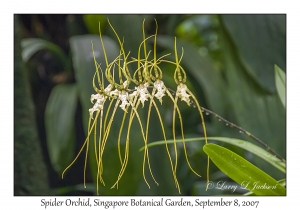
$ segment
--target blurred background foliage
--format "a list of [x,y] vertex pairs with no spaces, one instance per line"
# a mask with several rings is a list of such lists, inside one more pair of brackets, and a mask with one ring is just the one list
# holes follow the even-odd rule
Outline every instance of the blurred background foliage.
[[[21,28],[22,59],[25,63],[34,104],[39,138],[48,174],[49,184],[53,194],[60,195],[95,195],[94,183],[96,170],[91,153],[89,160],[87,189],[83,188],[83,176],[84,154],[68,171],[62,181],[61,172],[72,160],[79,150],[85,139],[89,114],[88,109],[92,107],[89,96],[94,92],[91,81],[95,70],[91,42],[93,42],[97,61],[105,70],[105,64],[99,36],[99,20],[108,58],[111,62],[119,53],[119,46],[116,38],[106,21],[109,19],[119,36],[124,39],[124,50],[130,53],[130,57],[137,57],[137,51],[142,39],[142,22],[146,18],[145,29],[147,36],[155,33],[155,18],[158,23],[157,51],[159,56],[170,53],[169,59],[173,59],[174,37],[177,36],[177,50],[184,48],[184,56],[181,63],[185,69],[188,78],[187,85],[195,94],[201,105],[245,129],[259,138],[285,158],[286,154],[286,113],[276,91],[274,71],[274,64],[286,72],[286,15],[174,15],[137,15],[81,15],[77,14],[33,15],[18,15]],[[100,188],[100,195],[179,195],[173,181],[170,164],[164,146],[150,148],[149,152],[153,173],[160,185],[156,186],[148,174],[148,179],[152,187],[148,189],[142,177],[142,153],[138,150],[144,145],[138,123],[134,121],[130,138],[130,154],[128,166],[117,190],[109,187],[116,181],[120,168],[117,152],[117,136],[123,114],[120,110],[115,117],[104,155],[104,179],[107,185]],[[192,142],[187,144],[192,166],[204,177],[199,178],[192,173],[185,162],[183,149],[179,153],[178,177],[181,187],[182,195],[206,195],[233,194],[229,191],[211,190],[205,191],[206,156],[202,148],[204,142]],[[240,138],[256,143],[251,139],[210,115],[205,115],[208,136],[218,136]],[[197,110],[180,103],[186,137],[196,137],[203,136],[201,121],[197,114]],[[241,155],[278,180],[285,178],[284,174],[249,153],[230,145],[223,145]],[[171,138],[172,116],[173,107],[171,101],[166,100],[160,108],[169,139]],[[149,138],[149,142],[163,139],[160,128],[156,113],[152,112]],[[167,86],[175,90],[176,85],[173,79],[173,67],[163,63],[163,80]],[[234,182],[212,165],[210,172],[212,181],[226,180],[228,184]],[[142,120],[146,119],[146,109],[140,110]],[[148,43],[148,49],[152,49],[153,40]],[[235,191],[240,194],[245,192]]]

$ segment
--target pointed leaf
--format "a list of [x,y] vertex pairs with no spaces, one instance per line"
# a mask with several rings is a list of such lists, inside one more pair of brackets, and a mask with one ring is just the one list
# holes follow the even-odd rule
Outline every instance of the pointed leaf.
[[[250,65],[245,65],[245,61],[241,59],[240,51],[244,51],[248,50],[250,52],[245,52],[249,58],[248,62],[253,62],[251,65],[253,69],[257,64],[254,63],[260,61],[259,69],[254,70],[260,74],[261,79],[265,78],[267,80],[271,79],[275,90],[274,71],[274,63],[278,63],[273,59],[260,60],[250,58],[252,54],[255,58],[257,57],[255,48],[262,49],[258,52],[264,52],[263,44],[260,46],[255,43],[255,47],[250,47],[250,40],[244,45],[249,46],[249,48],[239,45],[234,45],[236,39],[241,39],[239,34],[243,33],[244,27],[237,27],[242,25],[234,16],[227,17],[225,14],[225,24],[220,24],[223,28],[222,39],[222,43],[224,47],[224,51],[225,69],[224,74],[227,79],[228,85],[225,93],[228,99],[230,100],[227,107],[236,124],[254,134],[260,139],[263,139],[266,144],[276,151],[284,158],[286,154],[286,114],[284,109],[282,109],[282,104],[276,92],[271,91],[271,94],[259,85],[256,79],[253,78],[247,70]],[[257,22],[257,17],[252,17],[256,20],[252,23],[249,19],[245,23],[250,24],[253,29],[257,27],[251,25]],[[271,58],[270,54],[274,54],[276,58],[278,53],[274,48],[273,52],[268,52],[268,58]],[[278,174],[272,171],[268,172],[274,177],[279,180]],[[264,86],[268,85],[270,91],[273,88],[271,82],[265,82]],[[262,69],[262,66],[271,66],[271,71]],[[279,63],[285,63],[285,56],[279,56],[281,60]],[[263,37],[257,37],[257,39],[261,39],[256,42],[262,43],[265,38]],[[234,28],[235,33],[229,32],[228,27]],[[269,171],[268,165],[262,166],[265,171]],[[256,37],[253,32],[251,32],[250,36]],[[276,33],[281,33],[279,27]],[[256,163],[260,163],[258,158]],[[230,22],[231,18],[235,21]],[[284,66],[286,64],[278,64]],[[280,45],[285,44],[285,43],[280,43]],[[239,26],[232,26],[236,24]],[[257,24],[261,26],[258,22]]]
[[48,100],[45,113],[45,121],[47,140],[48,151],[51,163],[53,167],[59,175],[71,161],[74,156],[75,142],[76,142],[75,135],[75,113],[77,105],[77,89],[76,85],[72,84],[73,85],[58,85],[54,87]]
[[285,108],[286,106],[286,76],[284,71],[276,65],[275,66],[275,79],[276,87],[279,97],[281,100],[281,101]]
[[248,161],[243,158],[235,153],[223,147],[219,146],[215,144],[208,144],[203,147],[204,151],[210,158],[217,167],[228,176],[239,184],[243,187],[251,191],[257,195],[286,195],[286,189],[282,186],[273,178],[266,173],[255,166]]
[[[227,143],[241,148],[256,155],[272,165],[284,173],[286,173],[286,164],[281,161],[281,160],[264,149],[254,144],[253,143],[238,139],[225,137],[208,137],[208,140],[213,140]],[[148,147],[149,148],[153,146],[164,145],[166,144],[164,143],[173,144],[175,140],[170,140],[164,141],[165,140],[161,141],[156,141],[151,143],[147,145]],[[206,139],[202,137],[197,137],[199,138],[187,138],[184,140],[185,142],[198,141],[203,141]],[[178,142],[182,142],[182,140],[178,139],[176,141]],[[144,147],[140,149],[140,151],[144,149]]]
[[26,38],[28,39],[24,39],[21,41],[22,51],[22,57],[24,61],[25,62],[26,62],[36,53],[41,50],[46,49],[47,49],[55,53],[55,55],[59,57],[60,60],[64,63],[67,59],[67,57],[63,50],[58,46],[53,43],[42,39],[34,38]]

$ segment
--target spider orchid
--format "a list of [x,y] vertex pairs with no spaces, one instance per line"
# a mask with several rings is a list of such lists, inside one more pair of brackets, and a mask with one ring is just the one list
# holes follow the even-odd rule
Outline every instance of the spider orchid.
[[[179,193],[181,193],[177,175],[178,156],[176,134],[175,130],[176,116],[178,116],[185,157],[189,167],[197,176],[201,177],[192,167],[188,158],[186,146],[184,139],[184,130],[181,113],[177,104],[179,99],[184,102],[189,106],[193,100],[198,108],[202,123],[204,132],[205,142],[207,143],[206,129],[200,105],[196,98],[186,85],[186,74],[184,70],[180,65],[183,55],[183,48],[181,58],[178,59],[176,44],[176,37],[174,42],[175,62],[165,59],[169,54],[164,55],[158,58],[156,54],[156,44],[158,25],[155,19],[156,25],[155,35],[145,36],[144,23],[142,28],[143,32],[143,40],[140,45],[138,51],[138,58],[133,58],[129,61],[129,53],[126,54],[123,44],[117,33],[109,21],[108,22],[118,41],[120,48],[119,55],[109,64],[99,25],[100,39],[104,55],[106,67],[103,72],[95,57],[92,43],[92,49],[94,57],[95,73],[92,82],[93,87],[96,93],[91,95],[90,99],[93,106],[88,110],[89,114],[88,133],[83,145],[77,155],[67,168],[63,171],[62,176],[75,162],[86,146],[86,151],[84,169],[84,187],[86,187],[86,171],[90,140],[90,136],[93,136],[94,140],[95,155],[97,167],[97,194],[99,191],[99,183],[105,184],[102,176],[104,172],[103,156],[108,139],[111,131],[113,120],[118,109],[124,113],[118,133],[118,154],[120,162],[120,170],[117,179],[111,188],[118,187],[118,184],[126,170],[129,158],[130,136],[133,120],[137,118],[144,144],[143,171],[143,177],[146,184],[150,189],[150,185],[146,178],[145,171],[147,165],[153,181],[158,185],[151,168],[148,149],[148,138],[151,112],[153,107],[157,113],[169,160],[175,185]],[[171,148],[168,144],[163,119],[160,112],[159,106],[162,105],[165,98],[170,98],[173,104],[172,130],[174,157],[171,154]],[[163,71],[159,65],[164,62],[175,66],[174,79],[177,85],[177,89],[174,97],[166,86],[163,80]],[[148,109],[146,121],[144,125],[138,111],[148,103]],[[146,41],[154,38],[153,47],[153,51],[147,51]],[[125,148],[123,153],[121,150],[121,138],[125,132]],[[137,69],[131,74],[128,67],[132,64],[137,64]],[[105,79],[109,84],[104,88]],[[131,84],[135,85],[133,89],[129,88]],[[143,48],[143,58],[141,58],[141,52]],[[154,59],[149,59],[152,54]],[[108,104],[104,105],[108,100]],[[207,174],[209,169],[207,167]]]

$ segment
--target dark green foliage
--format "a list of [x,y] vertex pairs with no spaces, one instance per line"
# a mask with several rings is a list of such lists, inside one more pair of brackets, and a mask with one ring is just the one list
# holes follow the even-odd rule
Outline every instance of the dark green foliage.
[[30,91],[27,73],[21,58],[21,50],[20,43],[21,37],[19,21],[19,17],[15,14],[14,19],[15,32],[14,41],[14,118],[14,195],[49,195],[50,191],[48,183],[48,178],[43,156],[42,156],[40,144],[37,132],[34,109]]
[[[97,18],[101,21],[101,28],[109,61],[113,60],[119,53],[117,38],[109,26],[107,17],[124,44],[125,53],[130,52],[129,60],[133,57],[137,57],[138,48],[142,40],[142,22],[146,17],[145,26],[146,37],[155,33],[155,17],[158,23],[157,49],[158,57],[170,52],[169,60],[174,59],[174,36],[177,36],[177,44],[178,54],[181,55],[181,46],[185,49],[181,63],[187,74],[187,84],[194,93],[202,106],[209,109],[250,132],[266,143],[282,156],[286,157],[286,113],[276,90],[274,70],[275,64],[285,72],[286,68],[286,15],[138,15],[134,15],[69,15],[59,28],[65,28],[64,40],[58,39],[59,35],[54,36],[50,26],[44,28],[43,36],[39,35],[33,38],[47,38],[48,44],[52,42],[58,45],[44,45],[30,54],[29,63],[47,51],[54,57],[54,61],[61,64],[62,70],[57,72],[53,71],[47,76],[52,79],[65,74],[67,79],[58,80],[50,85],[61,83],[75,83],[77,91],[70,100],[74,109],[79,104],[77,110],[71,110],[68,120],[64,119],[65,115],[56,113],[59,121],[73,124],[65,127],[70,128],[75,125],[75,134],[73,129],[65,129],[73,134],[66,134],[70,142],[70,148],[63,147],[63,152],[68,154],[69,158],[78,152],[80,147],[76,146],[74,152],[74,145],[80,144],[84,141],[87,131],[89,113],[88,109],[92,107],[90,96],[94,92],[92,82],[95,69],[92,51],[92,41],[95,49],[97,62],[101,64],[103,70],[106,66],[99,37],[99,26]],[[153,181],[149,181],[152,189],[148,189],[142,178],[142,153],[138,150],[144,145],[137,120],[133,121],[130,143],[130,157],[129,164],[119,185],[119,189],[109,189],[117,178],[120,165],[117,154],[116,143],[122,117],[122,112],[117,112],[113,122],[111,132],[104,155],[105,163],[104,177],[107,181],[107,186],[100,188],[100,195],[173,195],[177,193],[172,177],[171,170],[164,146],[151,148],[149,152],[153,172],[160,185],[156,187]],[[179,156],[178,175],[183,195],[221,194],[223,192],[204,191],[205,186],[206,154],[203,150],[203,142],[199,141],[187,144],[192,166],[204,176],[198,178],[188,169],[181,146],[179,149]],[[197,110],[180,102],[179,105],[182,111],[186,137],[203,137],[201,121],[197,114]],[[252,141],[249,137],[226,125],[211,115],[205,115],[206,123],[209,136],[233,137]],[[285,174],[279,172],[250,154],[233,146],[223,145],[242,156],[276,179],[285,178]],[[149,133],[149,142],[161,140],[162,135],[160,126],[156,112],[152,110]],[[172,121],[170,115],[173,109],[172,102],[166,100],[160,108],[168,137],[171,137],[171,131]],[[61,188],[59,192],[65,193],[69,190],[78,189],[77,184],[81,183],[83,171],[83,162],[75,166],[74,172],[70,171],[66,175],[78,177],[71,185],[77,187]],[[174,67],[164,63],[163,74],[163,79],[168,87],[176,88],[173,78]],[[30,110],[30,103],[15,96],[15,124],[20,123],[27,111],[17,115],[17,107],[19,103],[29,104]],[[89,157],[88,179],[91,183],[95,178],[96,170],[92,152]],[[211,171],[212,180],[230,180],[216,167],[212,166]],[[58,178],[52,187],[62,187],[68,185],[66,180],[60,180],[61,174],[56,174]],[[62,148],[61,144],[53,144],[48,148],[50,155]],[[24,72],[15,72],[15,95],[21,87],[18,82],[19,75]],[[139,111],[143,122],[145,123],[147,106]],[[62,162],[60,166],[49,165],[48,168],[63,168],[66,164]],[[15,69],[21,63],[20,58],[15,56]],[[147,48],[152,50],[153,38],[147,42]],[[56,23],[49,15],[45,15],[48,23]],[[62,97],[56,104],[66,103],[66,97]],[[92,194],[96,191],[92,187],[87,187]],[[15,160],[19,162],[20,158],[15,152]],[[46,121],[51,121],[51,116],[46,116]],[[55,132],[47,127],[47,133]],[[50,46],[62,47],[54,50]],[[151,180],[150,174],[146,174],[147,178]],[[86,34],[87,30],[95,35]],[[21,125],[18,130],[26,129]],[[16,143],[16,148],[21,148]]]

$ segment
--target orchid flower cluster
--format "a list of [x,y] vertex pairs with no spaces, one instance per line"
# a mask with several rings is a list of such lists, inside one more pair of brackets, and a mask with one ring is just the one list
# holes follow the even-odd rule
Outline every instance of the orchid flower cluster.
[[[201,177],[192,167],[189,161],[184,140],[183,124],[180,110],[177,105],[179,99],[190,106],[192,100],[197,107],[202,121],[204,135],[207,144],[206,130],[201,108],[196,98],[186,85],[186,74],[180,63],[183,56],[183,48],[180,59],[178,56],[176,46],[176,37],[174,43],[175,62],[165,59],[168,54],[156,59],[156,52],[157,22],[156,23],[156,33],[146,38],[144,30],[144,21],[142,26],[143,34],[143,40],[138,49],[138,57],[128,61],[129,53],[126,53],[123,47],[123,43],[112,26],[108,21],[118,40],[120,47],[120,55],[114,60],[108,63],[108,61],[100,30],[100,39],[102,46],[106,63],[106,69],[102,70],[100,65],[93,56],[96,69],[93,80],[93,86],[96,93],[91,95],[91,102],[93,105],[89,110],[90,115],[88,129],[88,134],[84,144],[72,163],[67,167],[63,173],[74,163],[82,151],[86,148],[86,157],[84,169],[84,186],[86,186],[85,181],[87,161],[90,137],[94,131],[94,144],[97,167],[97,191],[98,193],[100,183],[105,184],[102,176],[104,171],[103,162],[103,155],[115,113],[120,108],[124,113],[122,123],[119,131],[118,146],[118,151],[121,167],[118,177],[112,188],[118,187],[118,184],[124,173],[128,162],[129,152],[130,130],[134,117],[138,120],[144,142],[143,175],[146,184],[150,187],[145,175],[146,166],[148,165],[149,171],[155,183],[158,184],[154,177],[152,172],[147,148],[150,117],[152,107],[154,107],[159,119],[166,145],[166,149],[171,166],[174,181],[179,193],[181,192],[176,173],[178,163],[175,128],[176,116],[177,114],[179,119],[181,128],[181,135],[186,161],[191,170],[198,176]],[[174,143],[173,146],[175,157],[171,155],[170,148],[168,144],[162,118],[159,111],[159,105],[157,101],[162,104],[165,97],[169,97],[172,101],[174,105],[172,126]],[[177,89],[174,96],[170,89],[166,87],[163,81],[163,74],[159,64],[166,63],[173,64],[175,68],[174,75],[174,79],[177,85]],[[145,103],[149,103],[148,114],[146,121],[146,125],[144,127],[137,110],[140,105],[144,108]],[[127,131],[125,143],[125,150],[122,156],[120,144],[126,116],[129,116],[129,122],[127,126]],[[153,60],[148,59],[151,51],[147,52],[146,43],[150,38],[154,38]],[[138,68],[131,75],[129,67],[133,62]],[[109,82],[108,86],[104,88],[104,78]],[[144,58],[141,58],[141,51],[142,47],[144,51]],[[133,83],[135,89],[129,89],[129,85]],[[104,104],[109,103],[106,110]],[[100,137],[96,139],[96,131]],[[119,77],[117,82],[115,77]],[[109,118],[108,113],[112,113]]]

